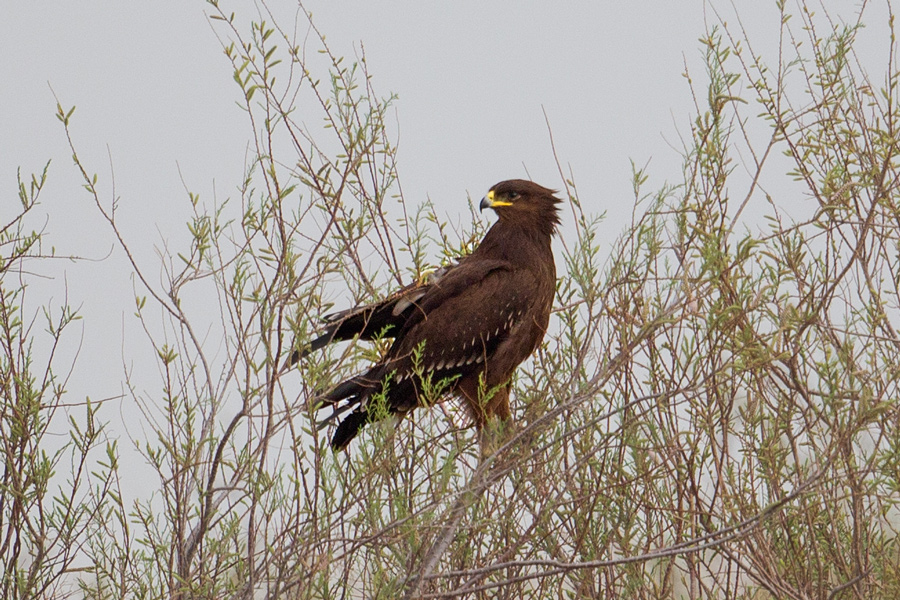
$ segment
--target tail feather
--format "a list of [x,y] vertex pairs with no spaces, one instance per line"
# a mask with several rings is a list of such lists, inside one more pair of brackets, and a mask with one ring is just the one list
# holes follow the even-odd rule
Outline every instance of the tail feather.
[[349,415],[340,423],[335,432],[331,442],[332,449],[336,451],[345,449],[368,421],[368,414],[363,408],[357,408],[354,412]]
[[356,408],[359,403],[358,399],[334,408],[331,414],[316,423],[316,429],[320,431],[332,423],[338,420],[341,415],[351,409]]
[[345,381],[338,385],[327,393],[318,397],[319,409],[329,406],[334,407],[332,413],[317,423],[317,429],[321,429],[338,419],[342,414],[351,409],[356,409],[341,422],[334,435],[332,445],[335,450],[341,449],[347,445],[367,421],[368,416],[361,404],[371,391],[371,379],[362,374]]
[[341,383],[325,394],[322,395],[318,398],[326,405],[334,404],[340,401],[348,398],[357,397],[356,401],[370,393],[372,385],[371,380],[363,374],[351,378]]

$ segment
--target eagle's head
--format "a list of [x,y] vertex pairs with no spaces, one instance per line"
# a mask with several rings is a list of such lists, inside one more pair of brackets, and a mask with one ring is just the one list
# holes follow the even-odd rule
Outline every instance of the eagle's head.
[[532,225],[551,234],[560,222],[558,213],[561,200],[554,196],[555,191],[541,186],[533,182],[519,179],[514,179],[498,183],[492,187],[481,201],[480,210],[490,208],[494,210],[501,221],[518,222],[527,225]]

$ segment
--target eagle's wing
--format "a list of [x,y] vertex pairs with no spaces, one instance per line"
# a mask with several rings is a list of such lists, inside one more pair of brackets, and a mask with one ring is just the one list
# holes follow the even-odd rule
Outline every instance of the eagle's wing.
[[346,381],[321,398],[327,406],[346,400],[345,405],[337,409],[335,416],[351,408],[356,409],[340,424],[331,443],[337,448],[344,447],[367,421],[367,401],[374,393],[385,391],[388,412],[405,414],[420,404],[424,378],[430,378],[432,385],[442,381],[451,381],[451,391],[459,381],[490,368],[504,371],[503,379],[511,374],[518,361],[505,365],[489,364],[499,346],[506,341],[531,311],[535,296],[535,276],[532,271],[513,268],[507,261],[485,260],[472,263],[451,272],[419,299],[413,312],[383,360],[364,373]]
[[291,366],[302,358],[334,341],[350,340],[356,337],[363,339],[374,339],[380,337],[394,337],[406,322],[416,302],[429,292],[431,288],[447,274],[459,266],[459,264],[442,267],[415,282],[400,289],[378,302],[333,313],[324,317],[326,327],[318,337],[311,341],[305,349],[293,349],[287,364]]
[[444,377],[465,374],[467,366],[480,363],[493,355],[498,345],[507,338],[535,301],[535,277],[532,271],[514,268],[504,261],[478,261],[477,268],[461,270],[458,275],[443,281],[421,298],[418,304],[420,309],[410,319],[386,357],[385,366],[395,372],[398,379],[408,376],[415,368]]

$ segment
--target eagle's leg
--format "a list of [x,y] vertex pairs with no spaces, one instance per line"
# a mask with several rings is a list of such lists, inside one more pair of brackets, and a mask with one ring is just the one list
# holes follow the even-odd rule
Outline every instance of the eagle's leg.
[[491,455],[506,442],[510,435],[514,430],[509,402],[509,397],[511,384],[508,384],[495,388],[492,395],[484,398],[483,393],[474,393],[474,402],[466,389],[464,391],[469,409],[476,427],[481,459],[483,459]]

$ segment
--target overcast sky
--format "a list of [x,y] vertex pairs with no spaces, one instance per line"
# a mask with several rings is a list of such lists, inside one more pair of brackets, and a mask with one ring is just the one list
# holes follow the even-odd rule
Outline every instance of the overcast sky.
[[[544,111],[550,120],[560,160],[574,175],[584,207],[593,212],[611,211],[601,231],[611,239],[622,231],[632,208],[629,160],[649,165],[652,186],[680,179],[679,135],[688,135],[694,102],[683,72],[688,64],[697,83],[704,79],[699,39],[717,18],[702,1],[456,2],[389,2],[312,0],[305,4],[335,53],[353,58],[363,45],[376,92],[398,94],[394,125],[398,133],[400,176],[407,202],[418,204],[429,196],[448,217],[464,214],[467,193],[477,199],[496,181],[529,175],[543,185],[559,188],[562,183],[551,153]],[[60,123],[54,118],[56,94],[65,107],[77,106],[72,129],[83,158],[107,186],[113,172],[122,225],[152,273],[158,273],[152,249],[183,230],[188,210],[184,185],[206,197],[236,196],[251,130],[236,102],[241,95],[207,14],[208,6],[202,1],[5,2],[0,25],[0,217],[6,223],[15,204],[15,172],[36,172],[51,158],[50,179],[41,202],[49,240],[58,253],[82,256],[92,260],[39,267],[52,278],[41,291],[59,299],[65,291],[84,316],[84,341],[72,400],[120,393],[122,354],[143,343],[139,333],[123,334],[133,323],[133,287],[120,253],[75,176]],[[779,17],[774,1],[735,1],[748,32],[761,48],[774,49]],[[268,4],[284,27],[293,27],[296,3],[273,0]],[[245,0],[221,0],[222,6],[245,20],[256,18],[258,7]],[[827,2],[833,14],[852,21],[857,2]],[[732,2],[716,2],[726,19],[734,19]],[[873,14],[882,14],[887,3],[881,2]]]

